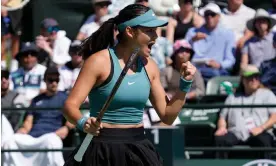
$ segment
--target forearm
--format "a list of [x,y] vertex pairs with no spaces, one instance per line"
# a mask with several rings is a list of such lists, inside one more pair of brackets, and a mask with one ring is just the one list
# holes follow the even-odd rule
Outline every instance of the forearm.
[[167,124],[169,125],[173,124],[173,123],[177,117],[182,108],[185,103],[186,93],[179,90],[178,90],[172,98],[167,104],[165,110],[165,115],[162,121]]
[[270,129],[272,126],[273,128],[273,126],[276,122],[276,114],[274,114],[276,113],[272,114],[270,118],[262,125],[260,126],[265,130]]
[[220,117],[218,121],[218,127],[216,128],[226,128],[227,126],[227,124],[224,118]]
[[66,102],[64,106],[63,113],[64,117],[65,115],[66,120],[70,122],[71,124],[76,125],[78,120],[83,116],[80,111],[78,105],[77,107],[74,103]]

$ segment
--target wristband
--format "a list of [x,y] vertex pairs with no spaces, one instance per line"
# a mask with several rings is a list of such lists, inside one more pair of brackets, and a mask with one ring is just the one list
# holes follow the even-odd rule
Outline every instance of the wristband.
[[189,92],[192,85],[193,80],[187,81],[189,80],[185,80],[185,79],[181,77],[179,83],[179,89],[183,92],[187,92],[185,93]]
[[77,128],[82,131],[83,131],[83,129],[84,125],[88,118],[89,117],[83,117],[77,121]]

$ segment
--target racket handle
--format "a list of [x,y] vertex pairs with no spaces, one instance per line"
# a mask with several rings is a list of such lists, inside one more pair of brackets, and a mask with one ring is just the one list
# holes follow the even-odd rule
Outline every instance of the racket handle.
[[75,155],[74,158],[77,162],[81,162],[84,154],[93,138],[93,135],[89,134],[87,134],[79,149]]

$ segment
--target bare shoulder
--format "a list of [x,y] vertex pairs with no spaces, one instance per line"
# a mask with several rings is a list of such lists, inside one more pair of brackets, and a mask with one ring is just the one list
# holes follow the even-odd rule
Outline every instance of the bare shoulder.
[[175,19],[171,17],[170,19],[169,17],[168,24],[170,26],[171,26],[175,27],[177,24],[177,23],[176,19]]
[[110,58],[108,49],[106,49],[101,51],[100,51],[93,54],[88,58],[86,59],[82,68],[83,71],[87,71],[84,73],[88,73],[89,75],[93,75],[97,77],[100,77],[104,75],[109,71],[110,71],[110,65],[107,64],[110,64]]
[[160,78],[159,77],[160,72],[158,67],[154,60],[150,57],[146,57],[148,58],[143,58],[143,59],[145,66],[146,69],[151,82],[156,78]]

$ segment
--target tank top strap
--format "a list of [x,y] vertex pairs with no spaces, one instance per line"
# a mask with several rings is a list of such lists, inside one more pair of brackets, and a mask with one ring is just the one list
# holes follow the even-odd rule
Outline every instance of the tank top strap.
[[116,55],[114,48],[109,48],[109,52],[112,58],[112,59],[114,66],[114,73],[117,73],[115,72],[120,71],[121,67],[120,66],[118,57]]

